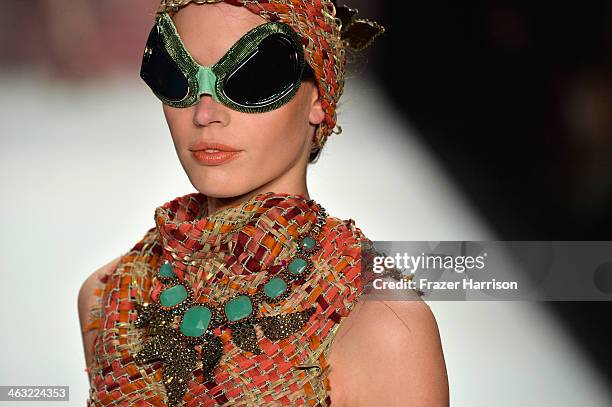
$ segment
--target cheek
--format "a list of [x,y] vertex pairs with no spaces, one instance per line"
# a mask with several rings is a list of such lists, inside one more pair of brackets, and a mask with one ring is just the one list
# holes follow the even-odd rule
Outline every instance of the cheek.
[[279,111],[275,111],[265,113],[259,117],[255,117],[249,121],[247,134],[252,138],[248,143],[251,150],[252,156],[260,165],[264,162],[266,166],[273,166],[294,161],[300,156],[304,147],[305,138],[304,136],[305,132],[299,120],[299,117],[291,114],[283,114]]
[[245,132],[252,136],[252,140],[249,144],[257,153],[262,158],[273,158],[284,159],[283,161],[295,159],[300,155],[307,146],[308,123],[308,119],[305,113],[305,107],[301,105],[300,100],[295,100],[276,110],[260,114],[245,117],[249,131]]
[[190,129],[192,126],[192,117],[193,113],[192,108],[174,108],[163,105],[163,110],[168,127],[170,131],[173,142],[177,150],[180,150],[188,147],[188,136],[190,133]]

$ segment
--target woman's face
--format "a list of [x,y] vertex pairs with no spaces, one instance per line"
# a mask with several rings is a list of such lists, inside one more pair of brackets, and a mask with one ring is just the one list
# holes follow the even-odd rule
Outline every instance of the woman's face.
[[[295,193],[301,193],[305,185],[305,176],[315,128],[325,117],[318,98],[318,89],[312,81],[302,83],[296,95],[286,104],[275,110],[262,113],[245,113],[234,110],[213,100],[211,95],[202,95],[197,105],[185,108],[176,108],[162,105],[179,159],[191,182],[197,190],[207,196],[222,198],[269,191]],[[188,51],[199,64],[209,66],[215,64],[239,38],[251,29],[268,21],[242,7],[220,3],[200,5],[191,4],[183,8],[172,18]],[[231,159],[219,164],[204,163],[196,159],[195,145],[203,142],[222,143],[239,152]]]

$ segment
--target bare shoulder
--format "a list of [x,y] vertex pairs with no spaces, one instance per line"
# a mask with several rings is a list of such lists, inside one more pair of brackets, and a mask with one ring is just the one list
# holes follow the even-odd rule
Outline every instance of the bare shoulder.
[[81,286],[78,295],[78,306],[80,315],[85,314],[89,311],[89,307],[87,307],[93,297],[94,289],[102,277],[112,272],[119,262],[122,256],[119,256],[101,267],[88,276]]
[[353,407],[362,406],[445,406],[449,404],[447,375],[439,331],[434,314],[426,303],[415,296],[414,300],[397,301],[361,300],[343,322],[339,330],[330,355],[330,363],[333,367],[330,372],[331,396],[334,397],[334,382],[337,386],[336,398],[345,402],[339,404]]
[[89,325],[90,311],[96,305],[97,299],[95,295],[95,290],[104,276],[110,274],[117,266],[122,256],[119,256],[101,267],[88,276],[81,286],[78,295],[78,310],[85,354],[86,365],[89,366],[91,359],[91,351],[97,330],[86,330],[88,323]]

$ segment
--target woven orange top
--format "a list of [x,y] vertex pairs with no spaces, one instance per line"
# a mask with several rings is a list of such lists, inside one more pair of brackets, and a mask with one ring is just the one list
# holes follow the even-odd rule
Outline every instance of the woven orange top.
[[[88,367],[91,388],[88,405],[166,405],[167,401],[162,376],[162,361],[138,365],[133,357],[143,346],[146,332],[134,325],[137,303],[154,302],[162,286],[156,274],[164,260],[175,261],[176,276],[193,288],[195,300],[223,301],[238,293],[255,289],[272,273],[285,266],[296,250],[295,238],[310,229],[316,220],[316,204],[300,195],[267,192],[259,194],[244,202],[208,215],[206,197],[198,192],[179,197],[155,209],[155,226],[130,250],[124,255],[116,268],[100,282],[99,303],[92,311],[92,321],[84,330],[98,328],[99,332],[94,344],[92,365]],[[289,313],[315,306],[316,311],[299,331],[275,342],[257,331],[258,344],[263,353],[256,354],[240,349],[232,341],[230,328],[216,328],[215,333],[223,342],[223,354],[211,377],[205,378],[201,368],[195,368],[182,403],[191,406],[275,406],[288,405],[329,406],[329,367],[327,360],[333,340],[343,318],[347,316],[363,293],[366,278],[361,272],[361,241],[368,241],[353,221],[328,217],[319,237],[320,249],[312,257],[314,269],[303,281],[294,281],[289,297],[274,306],[264,302],[257,311],[262,317]]]

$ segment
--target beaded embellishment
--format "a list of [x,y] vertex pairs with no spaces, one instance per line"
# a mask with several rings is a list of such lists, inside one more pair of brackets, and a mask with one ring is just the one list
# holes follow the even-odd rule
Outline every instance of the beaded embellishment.
[[216,328],[230,328],[232,342],[241,349],[257,355],[262,352],[257,342],[255,326],[259,326],[266,337],[272,340],[281,340],[300,330],[315,312],[315,306],[296,312],[271,316],[257,316],[261,303],[276,304],[289,297],[292,283],[304,283],[314,268],[311,257],[322,248],[317,240],[327,217],[326,210],[319,205],[316,224],[306,233],[299,236],[296,253],[288,263],[284,263],[280,272],[270,275],[257,288],[254,294],[238,293],[222,303],[194,302],[193,291],[186,282],[180,281],[174,272],[172,264],[166,261],[160,267],[156,277],[164,284],[156,303],[136,304],[137,317],[133,324],[139,328],[148,328],[148,338],[142,348],[133,357],[139,365],[160,360],[163,362],[162,375],[168,399],[168,406],[179,406],[185,393],[192,374],[200,358],[205,379],[209,379],[223,354],[223,342],[213,333]]

